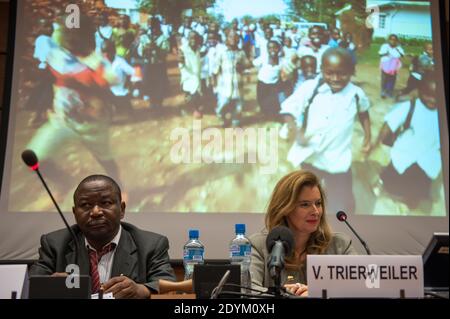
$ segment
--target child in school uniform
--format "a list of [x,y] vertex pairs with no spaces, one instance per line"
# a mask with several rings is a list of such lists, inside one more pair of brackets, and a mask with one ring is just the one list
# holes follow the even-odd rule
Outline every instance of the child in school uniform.
[[152,109],[157,110],[161,109],[165,98],[167,97],[170,85],[167,73],[167,67],[166,58],[170,48],[169,38],[164,34],[161,28],[161,24],[158,18],[152,17],[150,20],[150,28],[147,35],[147,40],[143,47],[143,55],[145,59],[144,68],[143,72],[144,76],[143,87],[144,95],[150,97],[151,107]]
[[179,67],[181,75],[181,83],[182,89],[185,94],[185,105],[181,112],[183,115],[188,112],[193,111],[194,118],[202,118],[202,86],[201,77],[202,65],[200,49],[202,40],[198,33],[192,30],[189,34],[187,42],[182,44],[179,51]]
[[433,46],[431,42],[427,42],[424,46],[424,50],[422,54],[413,58],[410,68],[410,75],[407,82],[407,86],[399,92],[399,93],[395,99],[399,100],[401,96],[408,94],[412,91],[418,88],[423,75],[425,72],[429,72],[434,70],[434,63]]
[[292,38],[289,37],[285,37],[283,43],[283,54],[284,58],[288,60],[292,59],[292,56],[295,55],[297,50],[293,47],[292,46]]
[[202,73],[201,77],[202,83],[202,88],[204,111],[209,113],[211,112],[215,113],[215,108],[217,104],[217,99],[216,95],[217,89],[217,82],[215,77],[213,73],[216,67],[217,61],[217,55],[223,46],[223,45],[219,43],[219,36],[217,32],[208,31],[206,36],[206,40],[201,49]]
[[115,45],[112,41],[107,40],[102,43],[101,51],[103,55],[111,64],[112,69],[115,74],[118,83],[110,87],[111,93],[110,98],[111,96],[110,102],[115,108],[115,113],[127,114],[130,118],[133,114],[133,107],[132,107],[129,95],[129,90],[126,85],[127,79],[131,77],[135,74],[135,70],[124,58],[117,55]]
[[254,66],[258,69],[257,96],[257,100],[262,114],[270,116],[277,115],[280,109],[280,101],[279,101],[281,90],[281,81],[280,77],[282,65],[282,60],[279,55],[280,54],[281,44],[277,41],[272,39],[268,42],[267,46],[268,56],[261,56],[253,61]]
[[374,187],[374,194],[378,196],[381,189],[403,201],[411,209],[415,209],[424,200],[430,200],[432,183],[441,173],[442,168],[441,159],[439,125],[439,117],[437,108],[436,89],[437,76],[432,72],[425,72],[419,84],[419,98],[408,101],[403,101],[395,105],[385,117],[385,122],[376,141],[371,149],[377,147],[392,132],[396,132],[399,128],[404,127],[398,134],[390,150],[391,162],[381,173],[379,182]]
[[340,41],[338,46],[347,50],[349,50],[348,51],[352,57],[353,62],[356,66],[357,61],[356,48],[356,46],[353,41],[353,37],[351,33],[350,32],[346,32],[342,40]]
[[295,136],[295,140],[288,154],[288,160],[296,167],[301,167],[312,171],[322,178],[327,191],[329,202],[332,209],[340,209],[353,211],[355,206],[352,190],[352,138],[355,119],[357,114],[364,130],[363,152],[370,147],[370,134],[369,101],[363,90],[350,81],[354,71],[354,66],[350,54],[342,48],[334,48],[326,51],[322,56],[321,75],[313,80],[308,80],[281,105],[281,112]]
[[316,72],[317,68],[317,60],[314,56],[308,55],[304,55],[306,56],[302,56],[299,60],[299,65],[296,77],[296,79],[294,87],[294,91],[296,91],[305,81],[313,79],[317,77],[318,73]]
[[[297,55],[297,51],[296,49],[292,47],[292,38],[287,36],[286,35],[283,42],[283,46],[281,55],[283,56],[283,60],[286,61],[292,61],[293,57]],[[296,79],[296,77],[292,77],[284,80],[281,84],[282,95],[280,101],[280,102],[284,101],[287,97],[291,95],[293,91]]]
[[324,29],[319,26],[314,26],[309,29],[308,34],[309,41],[304,45],[300,46],[297,52],[298,56],[301,57],[307,55],[311,55],[315,57],[317,61],[317,66],[316,73],[320,72],[322,57],[324,53],[330,46],[323,44],[324,33]]
[[220,52],[226,49],[226,47],[221,41],[221,36],[217,31],[213,31],[209,30],[208,32],[207,41],[208,51],[206,56],[208,63],[208,70],[209,82],[213,91],[214,101],[215,102],[214,107],[215,108],[217,101],[217,94],[218,90],[217,83],[217,77],[214,73],[217,68],[218,58]]
[[226,47],[223,47],[218,53],[214,73],[217,77],[217,94],[218,104],[216,110],[216,114],[222,121],[223,126],[232,126],[236,127],[240,125],[241,116],[243,104],[243,79],[242,75],[245,69],[249,68],[251,65],[246,56],[243,50],[239,49],[239,34],[233,30],[229,30],[226,39]]
[[258,50],[256,51],[258,51],[255,57],[261,57],[259,56],[266,58],[268,53],[267,51],[267,47],[268,41],[274,37],[273,29],[268,25],[264,25],[263,34],[265,36],[257,38],[257,43],[256,43]]
[[402,66],[401,59],[405,54],[404,50],[399,44],[399,40],[396,34],[391,34],[388,38],[388,43],[385,43],[380,47],[379,54],[381,58],[380,60],[381,78],[381,96],[383,99],[387,97],[394,97],[393,93],[394,91],[397,74],[401,67]]
[[190,32],[194,30],[194,26],[191,15],[185,15],[183,18],[183,23],[179,28],[177,34],[178,38],[177,39],[177,43],[178,47],[180,47],[187,44]]
[[292,47],[296,50],[298,49],[301,38],[301,35],[296,26],[294,24],[290,30],[286,31],[285,39],[287,37],[289,37],[291,39],[292,43]]
[[339,47],[339,43],[341,42],[341,33],[339,29],[338,28],[334,28],[331,32],[330,34],[330,38],[328,42],[328,46],[331,48],[335,48]]

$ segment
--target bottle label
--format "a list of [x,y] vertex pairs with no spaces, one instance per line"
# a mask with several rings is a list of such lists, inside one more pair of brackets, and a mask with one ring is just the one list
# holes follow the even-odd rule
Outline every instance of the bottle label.
[[184,255],[183,257],[184,261],[194,261],[201,262],[203,261],[204,249],[198,248],[192,248],[188,249],[184,249]]
[[231,245],[230,246],[230,257],[241,257],[245,256],[246,257],[250,257],[251,255],[251,245],[249,244],[241,245],[233,244]]

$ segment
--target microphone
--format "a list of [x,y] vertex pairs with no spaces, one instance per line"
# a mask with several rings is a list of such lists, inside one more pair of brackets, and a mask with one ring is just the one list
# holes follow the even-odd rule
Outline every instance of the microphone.
[[23,160],[27,166],[28,166],[34,171],[38,170],[39,166],[37,155],[31,150],[24,150],[21,155]]
[[284,226],[278,226],[273,229],[268,235],[266,239],[266,244],[267,248],[270,253],[270,257],[268,262],[268,266],[271,272],[271,277],[274,278],[274,271],[281,271],[284,267],[284,258],[286,255],[290,255],[294,246],[294,238],[292,232],[288,227]]
[[51,199],[65,225],[67,229],[71,235],[75,245],[75,263],[78,264],[78,243],[75,234],[62,213],[58,205],[46,183],[39,170],[39,164],[37,156],[34,151],[28,149],[22,152],[21,156],[25,164],[32,170],[36,172],[43,185]]
[[347,221],[347,214],[343,211],[338,211],[336,215],[337,219],[341,222],[344,222],[350,229],[355,235],[358,239],[364,248],[367,254],[367,255],[371,255],[369,248],[366,243],[357,233],[353,228]]
[[217,299],[221,292],[227,280],[231,273],[230,270],[227,270],[219,282],[219,284],[212,291],[210,299]]
[[276,297],[280,297],[280,289],[281,285],[280,278],[281,271],[284,269],[285,263],[285,256],[289,256],[292,252],[295,245],[294,241],[294,237],[291,230],[285,226],[277,226],[269,233],[266,239],[266,243],[267,249],[270,253],[268,264],[270,276],[274,281],[275,285],[275,293]]

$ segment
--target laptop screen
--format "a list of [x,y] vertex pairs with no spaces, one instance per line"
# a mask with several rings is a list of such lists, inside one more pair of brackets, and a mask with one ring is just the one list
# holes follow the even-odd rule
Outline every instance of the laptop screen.
[[[240,292],[239,286],[241,281],[240,278],[240,265],[224,264],[199,264],[194,266],[194,272],[193,279],[194,291],[198,299],[209,299],[213,291],[218,285],[222,278],[228,270],[230,270],[230,274],[227,279],[223,288],[222,292],[229,291]],[[237,286],[227,286],[231,284],[235,285]]]
[[424,270],[424,286],[427,288],[447,288],[448,290],[449,284],[449,233],[434,233],[430,241],[423,254]]

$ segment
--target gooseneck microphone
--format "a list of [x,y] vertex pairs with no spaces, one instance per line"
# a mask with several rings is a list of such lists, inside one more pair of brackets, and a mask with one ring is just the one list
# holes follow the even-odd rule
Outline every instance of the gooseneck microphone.
[[269,233],[266,239],[267,250],[271,253],[267,265],[269,270],[270,276],[274,281],[275,285],[275,296],[280,298],[281,292],[281,280],[280,276],[281,272],[284,268],[285,264],[285,257],[290,255],[295,245],[293,233],[288,227],[284,226],[277,226]]
[[353,228],[347,221],[347,214],[343,211],[338,211],[336,215],[337,218],[340,222],[344,222],[350,229],[355,235],[358,239],[364,248],[367,254],[367,255],[371,255],[369,248],[366,243],[358,234]]
[[230,270],[227,270],[219,282],[219,284],[212,291],[210,299],[217,299],[220,294],[230,275]]
[[62,213],[60,208],[47,185],[39,170],[39,164],[37,156],[34,151],[30,150],[24,150],[21,155],[24,162],[30,169],[36,172],[43,185],[51,199],[67,229],[71,235],[74,241],[75,247],[75,263],[78,264],[78,255],[79,257],[78,250],[79,252],[77,239],[73,230],[69,225],[66,219]]

